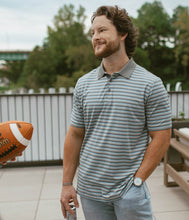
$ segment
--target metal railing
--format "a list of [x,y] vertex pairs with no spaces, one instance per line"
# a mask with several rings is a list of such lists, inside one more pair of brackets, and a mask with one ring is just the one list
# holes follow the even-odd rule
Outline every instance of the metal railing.
[[[40,163],[57,161],[62,162],[63,156],[63,147],[66,133],[69,126],[73,100],[73,93],[51,93],[38,94],[32,93],[34,94],[18,94],[0,95],[0,121],[3,122],[4,121],[17,120],[29,122],[33,124],[34,128],[33,136],[30,144],[24,152],[23,156],[17,158],[16,162],[22,164],[23,162],[27,163],[36,162]],[[169,92],[169,95],[172,112],[172,117],[175,118],[179,117],[180,112],[184,113],[185,118],[189,118],[189,91],[186,92]],[[15,163],[9,163],[14,165]]]
[[169,97],[170,103],[172,114],[172,118],[177,118],[181,117],[181,113],[183,113],[184,118],[189,119],[189,91],[181,91],[179,92],[169,92]]
[[7,121],[16,120],[29,122],[33,124],[34,128],[32,139],[29,146],[26,149],[22,157],[18,157],[16,162],[28,162],[57,161],[62,160],[63,156],[63,148],[65,136],[70,122],[70,115],[72,107],[73,93],[68,93],[62,94],[56,93],[54,94],[32,94],[0,95],[0,122]]

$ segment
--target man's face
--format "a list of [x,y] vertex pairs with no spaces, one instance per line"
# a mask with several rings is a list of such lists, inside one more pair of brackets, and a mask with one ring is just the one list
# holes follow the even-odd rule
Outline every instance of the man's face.
[[96,56],[101,58],[105,58],[110,56],[116,52],[120,49],[120,41],[121,37],[118,33],[115,26],[114,26],[110,20],[106,18],[107,17],[103,15],[101,16],[97,16],[94,20],[92,24],[91,32],[92,34],[92,43],[94,50]]

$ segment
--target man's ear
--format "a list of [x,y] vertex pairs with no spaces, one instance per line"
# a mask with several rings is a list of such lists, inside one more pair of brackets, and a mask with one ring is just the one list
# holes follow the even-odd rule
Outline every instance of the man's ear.
[[128,33],[124,34],[121,34],[121,40],[125,40],[128,35]]

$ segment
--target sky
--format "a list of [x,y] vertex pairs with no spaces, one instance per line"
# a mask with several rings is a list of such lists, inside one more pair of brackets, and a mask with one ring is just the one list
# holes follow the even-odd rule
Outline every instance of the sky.
[[[73,4],[76,10],[80,5],[85,8],[85,13],[87,16],[86,22],[86,26],[90,27],[90,18],[93,13],[99,6],[104,5],[117,5],[121,8],[125,8],[130,16],[137,17],[137,10],[146,2],[155,2],[152,0],[15,0],[0,0],[0,51],[5,50],[32,50],[37,45],[41,46],[43,44],[43,40],[47,37],[47,27],[49,26],[53,27],[53,17],[57,14],[59,9],[65,5]],[[189,6],[189,0],[161,0],[163,6],[166,11],[170,16],[173,14],[173,10],[179,5],[185,6]]]

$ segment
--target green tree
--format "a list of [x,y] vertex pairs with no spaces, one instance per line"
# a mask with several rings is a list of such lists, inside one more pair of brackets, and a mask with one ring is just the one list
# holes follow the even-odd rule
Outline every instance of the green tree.
[[136,47],[134,57],[135,62],[136,62],[140,65],[146,68],[146,69],[150,69],[151,64],[147,51],[146,51],[143,49],[139,47]]
[[24,67],[24,72],[20,80],[20,84],[26,87],[26,88],[30,88],[37,89],[41,87],[47,88],[55,82],[56,78],[55,71],[55,67],[52,63],[51,61],[52,55],[50,54],[48,49],[45,49],[37,46],[30,55]]
[[67,91],[69,91],[67,90],[71,87],[74,87],[78,79],[79,78],[85,74],[87,72],[85,72],[81,70],[78,71],[73,73],[72,76],[72,77],[62,75],[61,77],[61,75],[57,76],[57,80],[53,86],[56,88],[65,87]]
[[[134,20],[135,24],[139,29],[138,47],[144,50],[150,61],[150,67],[148,69],[155,74],[159,76],[165,81],[169,80],[174,74],[175,76],[174,65],[175,65],[173,61],[174,55],[172,48],[170,46],[173,42],[173,38],[174,30],[172,26],[170,17],[164,9],[160,1],[155,1],[152,3],[145,3],[138,11],[138,17]],[[145,62],[144,65],[146,68]]]
[[[48,27],[48,32],[43,44],[41,47],[38,46],[34,49],[25,63],[8,63],[8,69],[0,73],[6,75],[12,83],[21,85],[30,88],[38,89],[39,87],[43,87],[47,88],[52,86],[61,87],[67,87],[74,86],[78,78],[92,69],[99,65],[100,61],[95,57],[91,43],[90,35],[86,32],[84,23],[86,18],[85,9],[81,6],[77,9],[71,4],[62,6],[54,17],[53,23],[52,27]],[[137,63],[143,66],[155,74],[161,77],[165,83],[175,81],[182,80],[185,89],[189,89],[189,84],[187,88],[189,65],[189,18],[188,7],[184,7],[180,6],[175,9],[171,19],[159,1],[154,1],[151,3],[146,3],[139,9],[137,18],[132,18],[134,23],[139,29],[139,34],[138,45],[134,57]]]
[[189,79],[189,73],[188,75],[189,65],[189,8],[179,6],[175,11],[173,23],[175,28],[175,46],[174,50],[177,63],[177,65],[182,67],[180,72],[183,73],[183,79],[184,81],[188,79]]
[[85,33],[85,26],[84,24],[86,17],[84,13],[86,11],[81,5],[77,11],[72,4],[66,5],[59,9],[58,13],[54,17],[54,23],[53,27],[48,27],[48,35],[44,41],[43,47],[37,47],[30,56],[28,60],[24,69],[24,73],[22,79],[27,78],[26,83],[28,87],[37,88],[41,87],[60,86],[60,81],[64,80],[68,85],[74,86],[76,79],[72,80],[69,78],[81,75],[82,74],[77,74],[78,72],[83,74],[91,70],[99,61],[95,57],[92,49],[91,44],[88,34],[89,33]]
[[[80,6],[79,10],[76,12],[74,12],[74,5],[65,6],[59,10],[58,15],[55,16],[54,21],[55,29],[48,27],[48,32],[49,34],[47,39],[47,43],[50,47],[49,48],[53,54],[57,57],[58,52],[61,59],[57,60],[57,70],[56,68],[57,76],[57,80],[54,84],[55,87],[60,87],[61,85],[67,88],[71,86],[74,87],[76,82],[78,78],[95,67],[99,64],[99,60],[95,57],[91,44],[90,38],[88,33],[85,33],[85,28],[84,24],[86,17],[84,14],[85,11],[83,7]],[[63,41],[57,45],[58,40]]]
[[59,75],[63,75],[67,74],[72,75],[73,71],[72,64],[71,66],[67,65],[68,54],[68,50],[72,50],[75,47],[79,47],[88,43],[88,41],[85,32],[84,33],[85,28],[84,23],[86,17],[84,14],[85,10],[81,5],[77,11],[76,12],[74,7],[71,3],[68,7],[66,4],[63,8],[59,9],[58,13],[54,18],[54,27],[48,27],[48,36],[46,40],[46,47],[47,47],[54,58],[54,62],[56,66],[56,73]]
[[95,57],[94,52],[92,48],[92,46],[90,42],[87,43],[89,44],[78,46],[80,47],[70,47],[66,52],[67,58],[66,62],[68,66],[68,67],[73,69],[73,72],[71,78],[69,74],[65,75],[58,75],[56,83],[53,85],[57,88],[61,87],[62,86],[67,88],[68,89],[70,87],[74,87],[79,77],[80,77],[91,70],[98,66],[100,64],[100,60],[99,60]]
[[25,63],[25,61],[21,60],[19,61],[6,61],[6,68],[4,69],[0,69],[0,75],[1,77],[5,77],[9,79],[11,83],[15,85],[19,80],[23,72],[23,68]]
[[188,11],[189,10],[188,7],[185,7],[180,5],[178,6],[173,10],[173,14],[171,20],[173,24],[178,20],[180,15],[185,11]]
[[138,42],[139,44],[142,48],[155,47],[159,47],[163,46],[167,44],[167,42],[172,42],[171,39],[173,32],[172,25],[171,27],[170,17],[164,9],[161,2],[157,1],[152,2],[154,3],[145,3],[138,11],[138,16],[136,20],[138,29],[139,27],[139,34],[140,34]]

